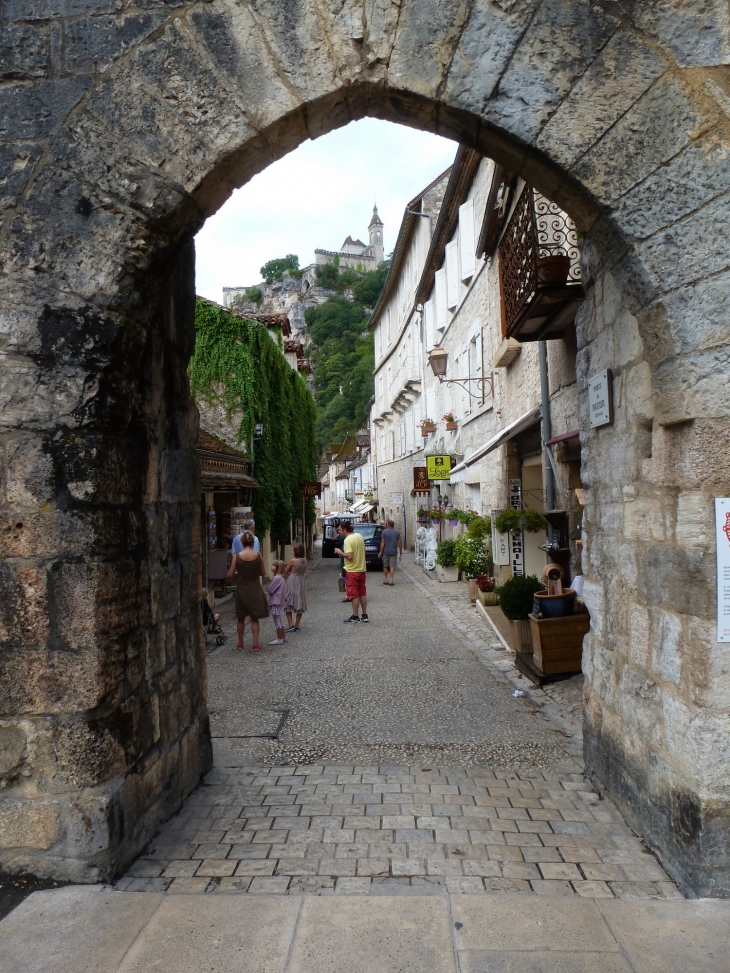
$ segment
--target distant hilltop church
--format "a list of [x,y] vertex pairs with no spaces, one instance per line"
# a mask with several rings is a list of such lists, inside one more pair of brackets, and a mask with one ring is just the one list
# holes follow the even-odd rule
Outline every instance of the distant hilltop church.
[[334,258],[338,256],[340,266],[366,270],[375,270],[384,258],[383,231],[383,224],[378,214],[377,208],[374,204],[372,217],[368,228],[369,234],[369,243],[365,244],[359,239],[353,240],[349,234],[338,251],[332,251],[321,249],[315,249],[315,264],[320,265],[334,262]]
[[[315,249],[315,262],[301,269],[300,273],[295,278],[285,271],[283,280],[269,285],[262,282],[257,286],[264,296],[263,304],[259,305],[246,303],[246,292],[251,289],[246,286],[223,287],[223,306],[230,307],[235,303],[241,310],[262,311],[269,313],[289,313],[293,331],[304,330],[304,306],[301,301],[310,301],[307,291],[317,287],[316,269],[318,265],[332,264],[337,259],[340,269],[350,268],[363,271],[374,271],[384,259],[383,225],[375,204],[368,229],[369,243],[365,243],[348,235],[339,251]],[[326,300],[326,294],[311,297],[313,304]]]

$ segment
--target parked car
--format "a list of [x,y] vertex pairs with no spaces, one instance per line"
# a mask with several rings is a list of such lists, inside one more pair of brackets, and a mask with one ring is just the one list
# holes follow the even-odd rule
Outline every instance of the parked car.
[[379,555],[382,532],[386,525],[364,523],[364,524],[354,524],[354,531],[363,537],[365,547],[366,567],[375,566],[382,570],[383,566],[382,560]]
[[[354,531],[362,536],[364,541],[367,567],[374,565],[382,570],[382,561],[379,555],[381,536],[385,525],[366,523],[354,523]],[[346,514],[326,517],[324,521],[324,530],[322,548],[322,558],[332,558],[338,556],[334,553],[335,547],[341,543],[336,529],[342,520],[348,519]]]

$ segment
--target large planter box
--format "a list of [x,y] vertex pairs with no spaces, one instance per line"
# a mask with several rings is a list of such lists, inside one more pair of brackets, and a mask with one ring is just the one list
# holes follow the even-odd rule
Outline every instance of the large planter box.
[[458,582],[459,578],[459,573],[458,568],[454,566],[444,567],[440,565],[437,565],[438,580],[445,583],[450,582]]
[[529,616],[533,647],[533,660],[542,673],[549,674],[581,672],[583,638],[590,628],[590,616],[586,613],[579,613],[561,618],[549,619],[538,619],[534,616]]

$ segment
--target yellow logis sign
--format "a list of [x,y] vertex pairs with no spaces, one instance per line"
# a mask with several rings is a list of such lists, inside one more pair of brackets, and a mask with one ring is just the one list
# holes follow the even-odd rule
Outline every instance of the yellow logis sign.
[[451,456],[436,455],[426,457],[428,475],[428,480],[449,480],[451,468]]

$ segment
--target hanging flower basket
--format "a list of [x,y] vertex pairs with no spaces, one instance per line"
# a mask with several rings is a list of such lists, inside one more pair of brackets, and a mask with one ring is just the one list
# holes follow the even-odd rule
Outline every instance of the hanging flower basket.
[[436,426],[435,422],[429,418],[423,418],[420,422],[421,434],[425,437],[434,432],[435,432]]
[[457,517],[451,517],[451,515],[448,519],[448,523],[450,527],[455,527],[458,525],[459,521]]
[[450,431],[456,430],[457,426],[456,417],[450,412],[442,416],[446,424],[446,429]]
[[420,507],[417,514],[419,522],[424,523],[428,521],[430,515],[430,511]]

